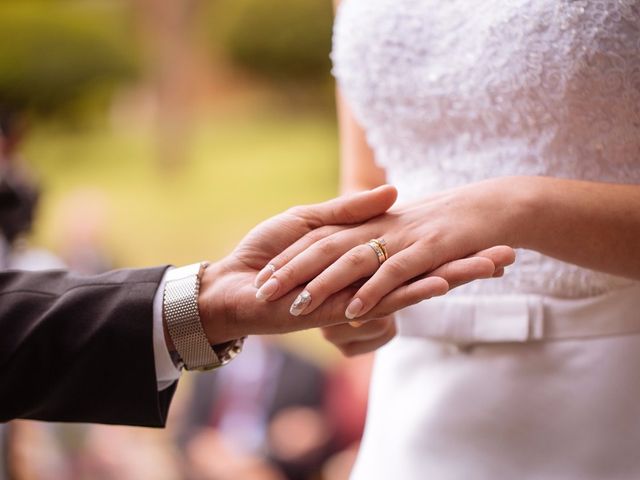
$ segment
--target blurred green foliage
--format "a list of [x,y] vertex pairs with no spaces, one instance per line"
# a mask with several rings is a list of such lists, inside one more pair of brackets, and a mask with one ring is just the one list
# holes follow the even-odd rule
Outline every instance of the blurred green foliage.
[[157,168],[154,133],[131,126],[121,130],[89,129],[74,131],[41,125],[32,132],[23,149],[24,156],[42,179],[43,195],[36,230],[36,243],[57,250],[61,245],[56,241],[61,235],[61,209],[69,195],[80,188],[102,191],[108,198],[112,214],[106,227],[106,242],[118,265],[141,266],[165,263],[184,264],[203,258],[214,260],[229,252],[248,230],[264,219],[291,206],[328,199],[336,195],[338,172],[336,124],[332,119],[319,114],[281,113],[272,111],[259,114],[221,114],[202,120],[193,126],[185,167],[179,171],[167,172]]
[[89,94],[93,97],[91,101],[102,98],[117,84],[134,76],[138,70],[136,50],[133,46],[130,24],[123,3],[116,1],[57,1],[5,0],[0,3],[0,105],[15,110],[29,110],[44,113],[51,113],[87,102]]
[[253,72],[278,80],[292,80],[298,82],[315,82],[329,80],[332,21],[332,5],[330,0],[218,0],[209,4],[208,13],[205,17],[207,26],[214,42],[221,45],[226,55],[239,65]]

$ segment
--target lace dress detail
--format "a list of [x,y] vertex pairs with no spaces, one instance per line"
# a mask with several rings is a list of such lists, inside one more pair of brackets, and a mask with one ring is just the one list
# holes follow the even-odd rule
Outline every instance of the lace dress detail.
[[[399,187],[401,200],[411,200],[442,190],[493,177],[509,175],[539,175],[620,183],[640,183],[640,2],[631,0],[487,0],[483,2],[424,0],[343,0],[336,19],[333,51],[334,73],[346,98],[365,131],[378,163],[386,169],[389,181]],[[633,281],[581,268],[529,251],[520,251],[517,264],[499,281],[479,282],[460,288],[458,293],[540,293],[562,297],[586,297],[629,285]]]

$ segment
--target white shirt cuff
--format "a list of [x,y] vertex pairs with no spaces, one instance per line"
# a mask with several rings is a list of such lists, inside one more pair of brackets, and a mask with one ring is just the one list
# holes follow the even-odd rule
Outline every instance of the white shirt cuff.
[[180,378],[181,372],[174,364],[169,353],[164,334],[162,310],[163,310],[163,296],[166,279],[166,271],[154,296],[153,309],[153,342],[155,366],[158,392],[167,388]]

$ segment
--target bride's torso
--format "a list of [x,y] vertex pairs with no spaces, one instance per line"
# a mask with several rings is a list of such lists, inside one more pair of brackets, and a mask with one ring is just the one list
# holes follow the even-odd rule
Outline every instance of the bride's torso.
[[[419,198],[440,190],[502,175],[541,175],[621,183],[640,183],[640,2],[631,0],[608,1],[532,0],[488,0],[483,2],[426,0],[343,0],[336,19],[333,56],[335,76],[355,115],[364,128],[378,163],[385,168],[390,182],[398,186],[403,201]],[[535,293],[563,297],[587,297],[628,285],[628,280],[580,268],[528,251],[521,251],[516,265],[500,281],[478,282],[459,289],[457,293]]]
[[[542,175],[610,182],[640,183],[640,0],[578,0],[343,0],[336,21],[333,58],[338,81],[390,181],[398,186],[403,200],[412,200],[440,190],[501,175]],[[640,478],[637,447],[640,441],[640,387],[635,366],[640,360],[639,285],[621,288],[632,281],[572,266],[525,250],[503,279],[476,282],[410,308],[398,315],[399,336],[376,354],[366,431],[353,479],[525,479],[556,478],[576,480]],[[566,327],[570,338],[526,342],[533,334],[549,338]],[[600,327],[629,322],[618,332],[602,334]]]

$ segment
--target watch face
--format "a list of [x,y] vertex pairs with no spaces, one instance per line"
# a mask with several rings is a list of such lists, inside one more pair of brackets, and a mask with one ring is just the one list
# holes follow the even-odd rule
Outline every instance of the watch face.
[[244,341],[246,337],[241,337],[243,338],[233,340],[220,344],[212,346],[212,348],[216,353],[219,359],[219,364],[212,368],[215,368],[226,365],[234,359],[241,352],[243,347]]

